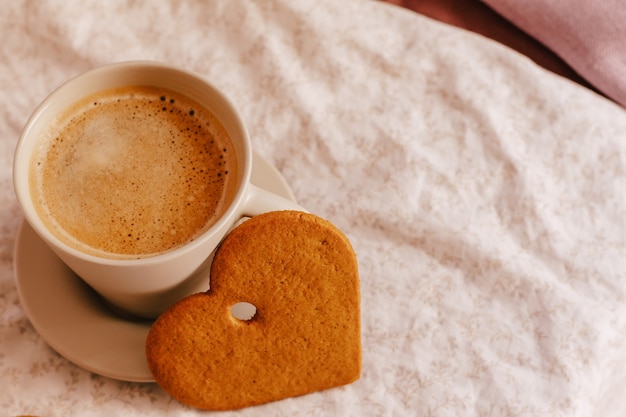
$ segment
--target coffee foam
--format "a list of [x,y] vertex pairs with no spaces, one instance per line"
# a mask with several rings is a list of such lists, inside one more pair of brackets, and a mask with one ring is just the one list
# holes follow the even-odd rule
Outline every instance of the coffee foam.
[[149,87],[126,87],[103,92],[80,102],[67,111],[42,139],[33,160],[31,189],[38,197],[36,206],[40,215],[57,236],[79,250],[114,258],[141,257],[168,251],[193,239],[215,222],[227,208],[236,188],[236,159],[233,146],[224,128],[210,112],[185,96],[166,90]]

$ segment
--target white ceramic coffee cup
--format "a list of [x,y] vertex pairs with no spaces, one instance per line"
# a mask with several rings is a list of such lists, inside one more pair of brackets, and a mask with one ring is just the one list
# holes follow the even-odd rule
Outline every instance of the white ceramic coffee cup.
[[[229,99],[206,80],[190,72],[157,62],[138,61],[112,64],[86,72],[68,81],[48,96],[29,119],[18,142],[14,158],[13,172],[15,193],[26,220],[63,262],[113,306],[132,315],[150,318],[158,316],[165,308],[184,296],[208,289],[208,273],[212,253],[234,224],[242,218],[276,210],[305,210],[295,203],[255,186],[251,183],[252,159],[253,155],[249,136],[241,117]],[[221,121],[235,147],[238,165],[237,191],[229,207],[216,223],[194,240],[180,247],[164,253],[139,259],[109,259],[82,252],[61,241],[47,228],[34,207],[29,187],[29,165],[35,145],[44,130],[54,121],[55,117],[80,99],[102,90],[130,85],[147,85],[167,88],[186,95],[208,109]]]

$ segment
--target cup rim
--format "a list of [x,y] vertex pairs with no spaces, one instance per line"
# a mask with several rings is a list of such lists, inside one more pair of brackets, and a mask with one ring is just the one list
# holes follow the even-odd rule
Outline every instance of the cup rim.
[[[96,67],[72,77],[54,89],[35,109],[22,130],[15,149],[13,161],[13,184],[18,203],[26,220],[41,238],[53,246],[61,249],[72,256],[88,262],[114,266],[134,266],[155,264],[165,262],[195,250],[214,238],[215,233],[230,225],[234,216],[238,215],[239,208],[244,202],[251,176],[252,154],[251,143],[248,132],[238,111],[234,104],[218,87],[198,74],[175,66],[158,61],[135,60],[117,62]],[[242,145],[240,160],[244,162],[238,169],[240,173],[235,193],[228,207],[218,220],[191,241],[168,251],[152,254],[140,255],[136,258],[108,258],[80,251],[61,240],[46,227],[36,211],[30,195],[29,187],[30,149],[26,146],[38,140],[28,135],[46,112],[58,114],[66,108],[53,110],[54,103],[60,95],[82,80],[112,71],[123,71],[129,69],[146,69],[163,71],[182,76],[195,83],[201,84],[207,89],[226,107],[232,123],[241,136]],[[80,100],[82,96],[75,99]]]

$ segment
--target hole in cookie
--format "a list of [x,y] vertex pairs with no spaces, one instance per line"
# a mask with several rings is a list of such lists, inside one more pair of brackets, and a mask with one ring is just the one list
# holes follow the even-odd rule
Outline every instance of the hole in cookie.
[[240,302],[231,306],[231,313],[236,319],[244,321],[248,321],[252,319],[256,314],[257,309],[253,304],[246,302]]

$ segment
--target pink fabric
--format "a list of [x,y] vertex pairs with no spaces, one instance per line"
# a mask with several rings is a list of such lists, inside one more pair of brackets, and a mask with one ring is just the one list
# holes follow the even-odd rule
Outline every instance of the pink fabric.
[[626,107],[626,4],[621,0],[528,0],[524,1],[514,0],[482,0],[496,11],[550,48],[569,64],[575,70],[601,91]]

